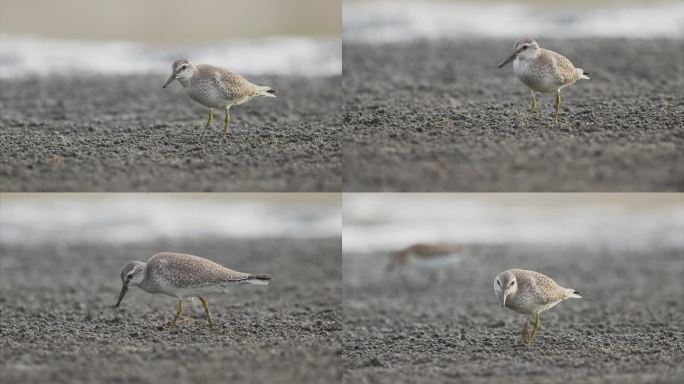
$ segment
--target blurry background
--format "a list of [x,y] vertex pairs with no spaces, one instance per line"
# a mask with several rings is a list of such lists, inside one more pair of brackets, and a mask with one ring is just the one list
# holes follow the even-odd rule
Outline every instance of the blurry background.
[[344,43],[375,43],[406,42],[421,39],[507,38],[513,40],[525,35],[537,38],[575,38],[598,37],[652,38],[679,38],[684,36],[684,3],[676,0],[612,0],[596,1],[582,0],[567,2],[532,0],[517,1],[505,0],[471,1],[455,0],[344,0]]
[[28,1],[0,0],[0,77],[56,73],[72,75],[76,72],[125,74],[168,71],[171,59],[180,55],[190,56],[197,62],[216,62],[240,72],[251,74],[285,74],[338,75],[341,70],[341,6],[339,0],[287,0],[224,1],[214,0],[184,1],[102,1],[70,0],[57,2],[46,0]]
[[[404,383],[437,383],[458,381],[480,383],[564,383],[579,377],[582,382],[602,382],[621,378],[636,382],[655,380],[668,381],[683,374],[680,366],[684,315],[684,286],[680,280],[684,272],[684,196],[672,194],[345,194],[343,202],[343,249],[345,382]],[[512,268],[531,269],[548,275],[560,285],[582,291],[582,299],[568,300],[541,315],[542,327],[532,348],[520,344],[520,330],[526,317],[501,307],[492,291],[496,274]],[[401,268],[387,269],[391,253],[417,243],[439,243],[461,245],[449,262],[429,263],[411,262]]]
[[[3,380],[10,382],[109,382],[222,382],[240,380],[287,382],[338,382],[342,372],[338,358],[341,347],[341,226],[340,199],[338,194],[213,194],[0,194],[0,333]],[[184,300],[185,310],[174,333],[165,327],[174,316],[177,299],[132,288],[118,309],[113,307],[121,287],[120,268],[129,260],[147,261],[154,254],[166,251],[196,254],[238,271],[273,274],[269,287],[239,286],[225,293],[207,296],[215,326],[209,329],[198,300]]]

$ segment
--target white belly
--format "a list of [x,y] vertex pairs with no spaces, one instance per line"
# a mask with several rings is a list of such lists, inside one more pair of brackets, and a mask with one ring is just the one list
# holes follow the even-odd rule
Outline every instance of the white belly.
[[527,86],[531,89],[537,92],[554,92],[560,88],[556,81],[555,77],[552,72],[544,71],[540,71],[532,67],[530,60],[523,60],[515,59],[513,63],[514,71],[517,77]]

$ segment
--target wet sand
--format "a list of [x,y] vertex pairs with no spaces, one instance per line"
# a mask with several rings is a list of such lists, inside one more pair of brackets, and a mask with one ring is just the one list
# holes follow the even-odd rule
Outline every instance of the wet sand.
[[175,83],[166,89],[160,88],[166,77],[152,76],[71,79],[63,78],[0,81],[0,191],[18,191],[127,191],[187,192],[220,191],[337,191],[341,190],[340,78],[248,77],[256,83],[270,85],[279,92],[277,98],[260,98],[231,109],[231,131],[228,140],[223,139],[224,111],[215,111],[215,120],[202,145],[197,142],[207,118],[208,110],[187,97],[179,84]]
[[[0,258],[0,383],[88,383],[92,382],[131,383],[192,382],[220,383],[231,382],[328,383],[341,381],[341,304],[340,239],[314,240],[268,239],[252,240],[200,240],[184,242],[165,241],[127,246],[99,245],[2,247]],[[172,333],[165,328],[175,314],[177,302],[174,298],[149,294],[132,287],[118,309],[113,308],[121,285],[119,275],[122,264],[131,259],[145,260],[160,250],[173,250],[201,255],[239,270],[260,273],[272,273],[274,278],[270,286],[241,286],[226,294],[207,296],[215,326],[209,329],[200,301],[185,302],[185,313]]]
[[565,40],[539,39],[541,45],[564,54],[576,65],[591,73],[591,80],[579,82],[562,90],[561,117],[566,121],[559,127],[551,126],[555,96],[545,93],[538,97],[538,112],[526,123],[530,101],[529,90],[515,77],[511,65],[498,70],[496,66],[512,52],[512,41],[432,41],[379,45],[348,44],[344,46],[343,88],[345,101],[344,122],[344,190],[350,191],[684,191],[684,80],[684,42],[680,40],[647,40],[599,39]]
[[[427,275],[414,272],[391,276],[382,274],[386,260],[380,255],[345,254],[343,258],[344,298],[344,383],[524,383],[681,382],[684,372],[681,362],[684,358],[684,286],[680,278],[684,273],[684,255],[681,249],[655,249],[647,253],[595,248],[504,245],[473,247],[473,255],[451,268],[447,278],[438,284]],[[514,267],[533,269],[548,274],[561,285],[582,291],[583,298],[568,300],[541,315],[542,326],[532,347],[523,346],[519,338],[525,316],[500,307],[493,293],[493,280],[497,273]]]

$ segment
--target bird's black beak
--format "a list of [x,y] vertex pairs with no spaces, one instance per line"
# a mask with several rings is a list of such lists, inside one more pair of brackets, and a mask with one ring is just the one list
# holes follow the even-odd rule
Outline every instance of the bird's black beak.
[[175,73],[172,73],[172,74],[168,79],[164,85],[163,84],[162,88],[166,88],[169,84],[175,80],[176,80],[176,76]]
[[516,58],[516,53],[515,53],[510,56],[504,61],[500,64],[499,63],[498,68],[501,68],[507,64],[512,61]]
[[120,304],[126,293],[128,289],[128,285],[126,285],[124,284],[120,292],[118,300],[115,306],[115,307],[119,307]]

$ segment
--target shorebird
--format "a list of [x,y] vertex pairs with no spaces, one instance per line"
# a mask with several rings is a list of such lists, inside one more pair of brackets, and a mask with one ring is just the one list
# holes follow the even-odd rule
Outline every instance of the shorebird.
[[587,72],[580,68],[576,68],[567,58],[553,51],[541,48],[533,38],[521,38],[514,43],[514,52],[497,67],[500,68],[512,61],[515,74],[531,91],[532,101],[530,113],[536,111],[536,101],[535,92],[549,93],[556,92],[556,107],[554,120],[557,125],[560,106],[560,90],[564,87],[572,84],[581,79],[590,79]]
[[463,250],[461,246],[445,243],[419,243],[391,253],[389,262],[387,267],[388,271],[406,267],[408,265],[414,265],[419,268],[436,271],[436,280],[441,281],[444,276],[444,267],[460,261],[457,257]]
[[170,329],[174,328],[183,310],[182,299],[198,297],[204,308],[209,325],[213,325],[207,302],[202,295],[225,292],[232,286],[242,283],[262,285],[268,285],[271,276],[266,274],[249,274],[232,270],[206,259],[196,256],[185,254],[165,252],[152,256],[146,263],[139,261],[132,261],[125,264],[121,271],[122,288],[115,307],[119,306],[130,286],[136,286],[149,293],[156,294],[165,294],[179,299],[178,309],[175,317],[170,325]]
[[267,86],[256,85],[248,81],[241,75],[221,67],[205,64],[196,65],[184,58],[179,58],[172,63],[172,74],[161,88],[166,88],[173,80],[178,80],[185,89],[189,97],[201,104],[209,108],[209,117],[203,132],[198,141],[202,139],[213,119],[213,108],[224,108],[226,113],[224,132],[224,137],[227,136],[230,124],[230,115],[229,110],[231,106],[243,104],[256,96],[275,97],[276,91]]
[[[531,270],[511,269],[498,274],[495,279],[494,286],[495,294],[501,305],[522,314],[530,315],[524,324],[522,334],[523,342],[531,345],[536,334],[541,325],[540,314],[568,298],[581,298],[580,292],[559,286],[554,280],[547,276]],[[533,323],[533,329],[530,336],[528,329],[529,323]]]

